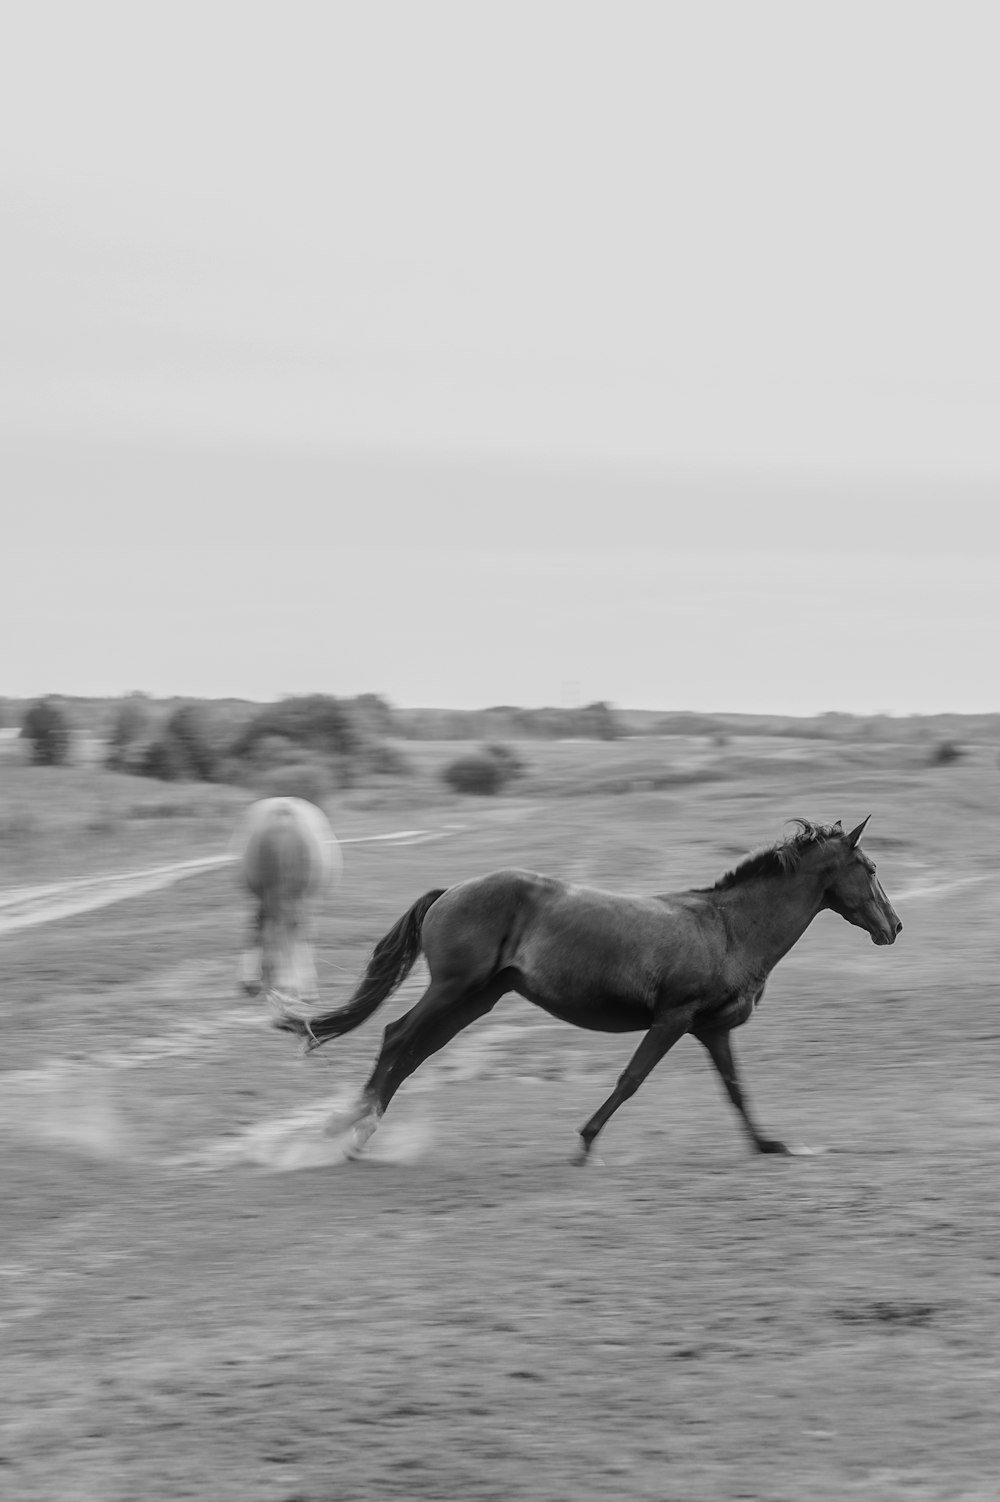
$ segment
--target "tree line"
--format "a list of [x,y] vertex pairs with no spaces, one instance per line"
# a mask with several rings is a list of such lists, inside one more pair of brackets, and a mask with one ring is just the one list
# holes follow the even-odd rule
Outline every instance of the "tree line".
[[179,701],[165,705],[138,691],[111,702],[86,701],[86,713],[74,715],[72,702],[51,694],[27,706],[20,729],[36,766],[61,766],[71,760],[81,718],[91,736],[105,742],[104,761],[110,770],[167,781],[217,781],[274,790],[295,788],[313,799],[368,778],[406,773],[408,762],[399,740],[485,740],[485,744],[444,768],[444,780],[457,792],[496,793],[522,773],[523,761],[503,743],[503,736],[614,739],[623,732],[614,710],[604,702],[568,709],[500,707],[482,711],[398,710],[377,693],[344,698],[320,694],[290,697],[265,705],[236,701]]

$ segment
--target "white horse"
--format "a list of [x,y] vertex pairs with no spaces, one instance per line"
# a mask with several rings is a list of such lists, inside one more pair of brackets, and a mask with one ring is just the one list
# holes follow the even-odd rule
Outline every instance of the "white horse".
[[312,948],[312,922],[317,899],[338,883],[342,869],[341,851],[325,814],[314,804],[292,796],[263,799],[250,807],[237,837],[236,850],[242,882],[255,900],[252,938],[241,959],[240,978],[243,989],[252,996],[262,991],[281,1016],[289,1016],[289,1007],[317,1000],[318,984]]

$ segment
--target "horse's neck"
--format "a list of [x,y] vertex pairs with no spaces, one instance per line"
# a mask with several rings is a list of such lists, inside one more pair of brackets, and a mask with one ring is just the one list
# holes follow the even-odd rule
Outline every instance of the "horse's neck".
[[795,945],[823,906],[824,883],[820,874],[801,871],[756,877],[727,892],[726,908],[731,930],[736,938],[759,959],[766,974]]

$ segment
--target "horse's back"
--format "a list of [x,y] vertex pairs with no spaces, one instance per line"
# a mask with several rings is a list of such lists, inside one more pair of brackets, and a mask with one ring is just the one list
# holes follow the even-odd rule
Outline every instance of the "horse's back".
[[299,798],[279,797],[260,800],[248,810],[240,834],[240,872],[246,886],[257,896],[277,885],[284,889],[287,895],[315,895],[332,879],[339,877],[342,861],[338,844],[325,814],[315,805]]
[[509,867],[450,887],[428,912],[423,929],[424,949],[432,970],[458,968],[495,974],[504,969],[517,976],[516,989],[561,1016],[554,999],[563,994],[621,997],[613,1019],[586,1026],[641,1026],[645,1012],[633,1014],[625,999],[641,998],[644,1006],[651,1005],[662,981],[685,991],[692,975],[697,979],[710,959],[704,900],[692,893],[655,896],[619,894]]
[[508,963],[515,963],[514,955],[531,937],[561,933],[589,945],[595,940],[603,944],[618,939],[628,944],[639,932],[663,926],[664,899],[614,893],[520,868],[502,868],[483,876],[471,878],[448,889],[428,913],[424,928],[425,938],[433,942],[435,933],[454,932],[460,927],[475,927],[491,935],[503,931],[503,947]]
[[524,868],[511,867],[499,869],[482,876],[469,878],[449,888],[432,910],[432,914],[442,914],[450,910],[489,912],[496,916],[517,911],[527,916],[566,920],[581,917],[617,925],[637,918],[641,921],[661,919],[666,907],[681,912],[694,894],[680,893],[665,897],[624,894],[572,882]]

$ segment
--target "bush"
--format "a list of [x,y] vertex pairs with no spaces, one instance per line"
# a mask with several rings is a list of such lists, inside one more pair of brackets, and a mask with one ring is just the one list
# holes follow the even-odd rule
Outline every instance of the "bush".
[[168,719],[164,733],[180,746],[195,778],[202,780],[212,780],[219,758],[211,721],[204,709],[196,704],[186,704],[178,707]]
[[128,770],[134,770],[140,775],[164,781],[175,781],[186,780],[190,775],[187,761],[180,746],[173,740],[164,736],[147,745],[133,766],[129,765]]
[[938,742],[931,750],[928,759],[929,766],[942,766],[951,764],[962,758],[965,754],[964,748],[949,739]]
[[610,705],[603,700],[582,707],[577,713],[577,727],[574,732],[582,737],[606,740],[615,740],[623,733],[620,724]]
[[129,770],[135,764],[138,745],[148,736],[151,720],[151,712],[148,697],[141,693],[133,693],[119,701],[112,726],[107,756],[107,766],[114,770]]
[[406,758],[380,738],[384,730],[392,725],[393,711],[378,695],[363,695],[354,700],[339,700],[327,694],[290,698],[260,709],[234,739],[223,774],[227,779],[259,786],[262,773],[304,766],[311,768],[310,779],[320,770],[324,789],[351,787],[358,778],[370,774],[393,775],[410,771]]
[[365,693],[355,697],[352,703],[352,707],[360,723],[371,733],[378,736],[392,736],[399,733],[395,713],[391,705],[383,696],[373,693]]
[[72,726],[65,710],[55,697],[47,697],[37,701],[29,707],[22,724],[21,735],[31,743],[31,759],[33,764],[41,766],[60,766],[68,762],[72,741]]
[[497,722],[502,713],[510,726],[506,733],[532,737],[613,740],[625,733],[622,724],[610,705],[603,700],[575,708],[546,707],[535,709],[495,710],[487,712],[500,734],[505,732]]
[[219,765],[219,756],[210,722],[202,707],[196,704],[183,704],[173,711],[158,738],[145,749],[138,767],[140,774],[166,781],[189,780],[213,780]]
[[483,754],[492,757],[502,768],[508,781],[523,775],[526,769],[525,764],[519,755],[508,745],[501,743],[491,743],[483,746]]
[[259,742],[268,737],[282,737],[298,746],[322,756],[348,759],[353,757],[362,749],[363,737],[357,729],[350,709],[331,696],[324,694],[290,698],[264,708],[255,715],[237,738],[232,748],[232,754],[241,758],[253,755]]
[[512,775],[497,757],[485,752],[463,756],[452,763],[442,772],[442,778],[453,791],[467,794],[494,795],[501,791]]
[[385,742],[372,744],[363,757],[365,771],[380,776],[407,776],[412,774],[413,768],[411,760],[395,746]]
[[267,734],[256,740],[245,757],[246,762],[252,762],[254,768],[264,771],[283,767],[302,760],[303,752],[301,747],[285,735]]

